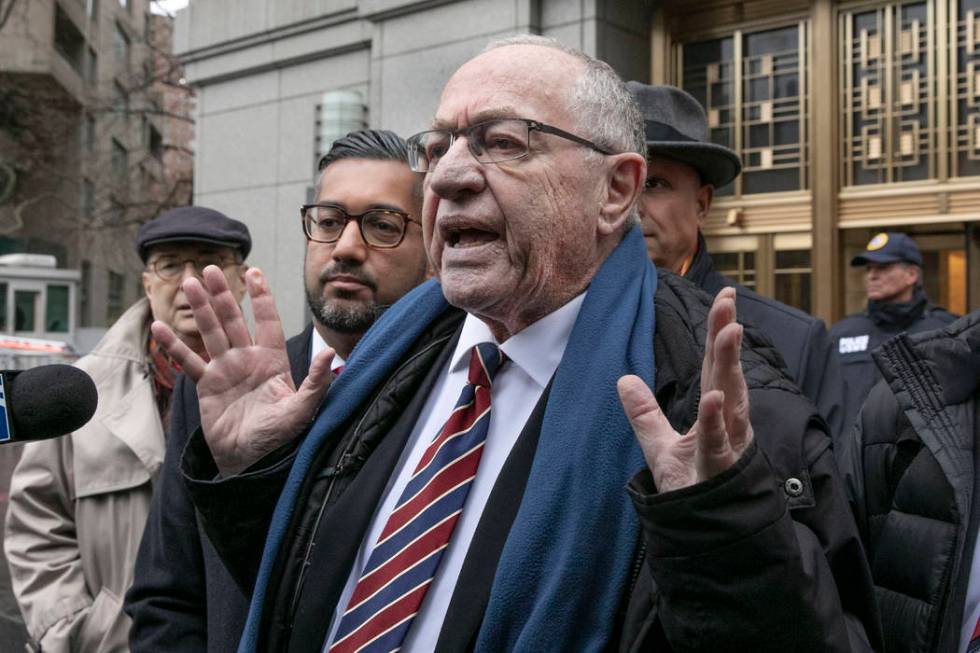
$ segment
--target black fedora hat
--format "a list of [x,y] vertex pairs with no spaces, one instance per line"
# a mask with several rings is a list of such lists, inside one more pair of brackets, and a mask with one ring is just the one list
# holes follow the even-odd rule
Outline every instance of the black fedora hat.
[[645,123],[646,143],[650,152],[676,159],[693,167],[699,172],[703,182],[721,187],[733,180],[741,172],[741,162],[739,157],[732,149],[707,141],[707,119],[703,108],[694,97],[677,87],[666,85],[647,85],[631,80],[627,85],[639,107]]

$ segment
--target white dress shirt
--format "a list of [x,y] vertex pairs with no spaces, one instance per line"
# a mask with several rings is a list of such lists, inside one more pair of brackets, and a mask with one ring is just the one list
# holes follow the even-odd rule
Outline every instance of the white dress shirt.
[[[317,355],[328,347],[328,345],[319,333],[315,327],[312,329],[310,363],[314,360]],[[331,364],[331,371],[336,372],[337,369],[345,365],[345,360],[336,352]]]
[[[509,359],[496,373],[491,392],[491,414],[487,437],[476,477],[467,496],[462,513],[431,585],[401,649],[405,653],[431,651],[435,648],[462,565],[492,489],[503,466],[530,415],[559,364],[585,296],[584,292],[557,310],[506,340],[500,347]],[[324,649],[328,650],[353,591],[386,522],[424,451],[441,430],[467,382],[471,348],[482,342],[496,342],[488,327],[476,317],[467,314],[457,345],[447,366],[443,369],[424,406],[389,481],[379,507],[375,512],[335,611]]]

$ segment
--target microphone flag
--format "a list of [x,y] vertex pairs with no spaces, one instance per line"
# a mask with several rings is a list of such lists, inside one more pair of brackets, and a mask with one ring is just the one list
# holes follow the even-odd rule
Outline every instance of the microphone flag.
[[8,410],[6,405],[7,379],[5,374],[0,374],[0,443],[10,441],[12,437],[12,431],[10,423]]

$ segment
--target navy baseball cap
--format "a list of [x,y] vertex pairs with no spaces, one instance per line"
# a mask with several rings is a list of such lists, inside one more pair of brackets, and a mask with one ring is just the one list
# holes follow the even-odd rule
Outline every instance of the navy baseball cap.
[[861,266],[871,263],[887,264],[900,261],[922,266],[922,255],[914,240],[906,234],[898,232],[881,232],[874,236],[867,245],[865,251],[855,256],[851,261],[851,266]]
[[175,242],[199,242],[236,249],[241,253],[243,259],[247,257],[251,248],[251,236],[245,224],[213,209],[196,206],[187,206],[168,210],[140,227],[135,244],[137,252],[143,262],[147,261],[150,248],[156,245]]

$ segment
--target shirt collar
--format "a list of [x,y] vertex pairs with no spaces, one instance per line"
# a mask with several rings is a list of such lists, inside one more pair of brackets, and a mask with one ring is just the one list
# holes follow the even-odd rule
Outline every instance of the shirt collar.
[[[329,346],[319,333],[315,327],[312,330],[310,363],[322,351]],[[337,353],[334,357],[331,363],[331,371],[335,371],[339,368],[345,366],[345,360]]]
[[[506,340],[500,347],[514,365],[520,368],[543,389],[549,382],[560,362],[586,293],[583,292],[556,310]],[[469,351],[476,345],[483,342],[497,342],[487,325],[475,316],[467,313],[457,346],[450,361],[450,372],[465,369],[469,363]]]

